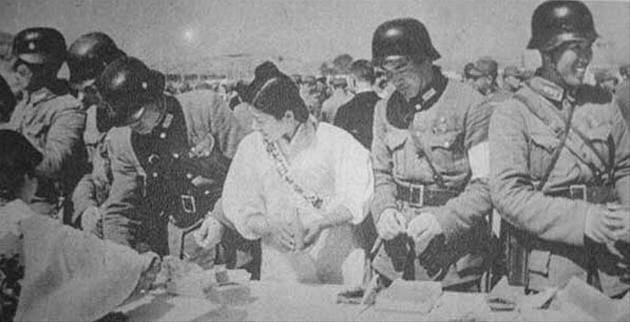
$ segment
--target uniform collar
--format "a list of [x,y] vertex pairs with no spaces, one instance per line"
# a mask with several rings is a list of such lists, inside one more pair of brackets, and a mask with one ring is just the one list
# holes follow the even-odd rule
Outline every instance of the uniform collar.
[[441,72],[441,68],[437,66],[433,66],[432,70],[433,72],[433,80],[431,84],[423,91],[419,93],[408,102],[414,107],[416,111],[425,110],[431,107],[439,98],[445,90],[448,82],[448,78],[444,76]]
[[50,91],[47,87],[43,87],[39,89],[32,93],[27,93],[27,98],[28,102],[34,105],[35,105],[41,102],[51,99],[54,95],[51,90]]
[[539,94],[551,101],[555,103],[561,103],[563,99],[567,99],[570,101],[575,101],[575,97],[574,93],[569,92],[560,86],[546,79],[539,76],[535,76],[527,82],[530,88]]

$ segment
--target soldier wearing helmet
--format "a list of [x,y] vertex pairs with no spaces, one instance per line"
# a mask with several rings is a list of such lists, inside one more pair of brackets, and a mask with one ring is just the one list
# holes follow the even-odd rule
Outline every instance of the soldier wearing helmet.
[[69,46],[67,57],[67,62],[70,73],[70,86],[78,99],[83,103],[83,107],[87,114],[85,131],[83,137],[88,153],[88,159],[92,165],[92,172],[87,174],[81,179],[73,193],[72,198],[74,208],[71,223],[95,234],[102,237],[102,233],[99,228],[102,219],[99,207],[109,195],[109,188],[111,184],[111,173],[110,162],[104,142],[107,131],[113,126],[114,118],[112,109],[101,100],[94,84],[96,79],[103,71],[107,65],[116,59],[125,55],[108,35],[100,32],[93,32],[82,35]]
[[490,144],[491,179],[490,184],[492,200],[504,221],[501,228],[507,234],[509,279],[512,284],[524,285],[530,291],[540,291],[549,287],[562,287],[572,278],[580,278],[612,297],[622,296],[630,288],[628,260],[630,217],[630,133],[617,105],[611,101],[611,95],[598,88],[584,85],[584,73],[592,58],[592,44],[598,36],[590,10],[580,1],[549,1],[541,4],[534,11],[531,24],[532,36],[527,48],[539,50],[543,64],[514,96],[501,104],[492,115],[489,134]]
[[441,57],[433,46],[427,30],[419,20],[408,18],[388,21],[380,25],[374,33],[372,45],[374,63],[385,71],[396,90],[376,105],[372,157],[375,176],[375,195],[371,209],[380,238],[385,241],[373,264],[381,274],[390,279],[398,278],[440,281],[447,290],[478,291],[482,274],[487,261],[489,238],[489,229],[484,218],[492,210],[485,181],[489,171],[484,158],[487,151],[486,129],[491,109],[487,106],[478,106],[485,98],[467,84],[447,79],[434,61]]
[[[185,236],[187,242],[193,234],[187,234],[213,207],[220,195],[227,168],[239,141],[246,133],[240,126],[224,100],[213,91],[194,91],[174,97],[164,93],[165,79],[164,74],[149,68],[139,59],[131,57],[121,57],[108,65],[96,80],[95,85],[103,100],[113,109],[116,119],[115,127],[110,131],[106,142],[110,158],[113,177],[110,196],[101,208],[103,212],[103,233],[105,238],[142,250],[147,246],[158,253],[179,256]],[[189,252],[194,243],[186,242],[184,251]]]
[[38,167],[39,188],[32,205],[38,212],[56,217],[61,207],[61,200],[69,200],[68,196],[86,169],[86,156],[82,136],[85,126],[85,114],[82,110],[80,102],[70,95],[67,83],[57,78],[57,74],[66,57],[66,44],[63,36],[57,29],[40,27],[22,30],[15,36],[13,44],[13,70],[20,88],[22,98],[18,103],[11,117],[8,127],[20,132],[43,153],[44,158]]
[[[77,92],[77,96],[82,102],[89,115],[92,115],[95,129],[89,129],[86,133],[92,136],[106,132],[112,125],[113,118],[112,111],[106,106],[99,106],[100,99],[95,89],[94,83],[97,77],[102,73],[106,66],[115,60],[120,57],[125,56],[125,53],[117,47],[113,40],[106,34],[99,32],[92,32],[81,36],[69,47],[67,61],[70,72],[70,86]],[[94,141],[92,137],[90,141]]]

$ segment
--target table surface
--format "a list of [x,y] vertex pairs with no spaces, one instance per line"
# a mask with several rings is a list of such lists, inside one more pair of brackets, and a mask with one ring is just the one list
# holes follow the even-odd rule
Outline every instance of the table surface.
[[[465,293],[445,292],[433,310],[427,315],[376,310],[372,307],[367,308],[362,305],[336,304],[336,295],[346,287],[339,285],[282,284],[259,282],[253,282],[249,284],[251,291],[251,298],[245,305],[225,306],[204,299],[169,295],[163,292],[153,293],[118,309],[128,316],[130,321],[471,321],[480,319],[493,321],[523,320],[517,312],[498,313],[490,311],[485,302],[486,295],[482,293]],[[561,320],[572,321],[576,318],[542,311],[536,313],[536,320]]]

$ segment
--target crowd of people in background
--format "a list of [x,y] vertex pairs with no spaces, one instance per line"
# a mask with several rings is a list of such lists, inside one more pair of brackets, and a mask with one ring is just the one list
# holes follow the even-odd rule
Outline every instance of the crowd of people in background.
[[[148,66],[141,58],[131,57],[103,32],[85,33],[68,46],[63,35],[52,27],[25,28],[14,36],[10,67],[0,80],[0,225],[2,284],[2,320],[96,320],[127,299],[151,287],[164,256],[175,256],[208,267],[219,264],[248,270],[253,279],[362,285],[373,272],[384,288],[398,278],[441,281],[445,290],[468,292],[488,291],[501,275],[533,292],[565,284],[571,276],[581,278],[611,297],[620,298],[630,290],[630,211],[630,147],[629,66],[594,72],[591,86],[584,81],[597,33],[589,9],[579,1],[547,1],[535,9],[528,48],[540,51],[542,66],[533,72],[513,65],[502,67],[491,57],[480,57],[464,66],[460,79],[449,78],[436,62],[440,57],[424,24],[413,18],[386,20],[374,31],[371,58],[351,60],[345,73],[321,76],[284,73],[270,60],[255,67],[253,80],[174,80]],[[69,65],[69,80],[56,77],[63,63]]]

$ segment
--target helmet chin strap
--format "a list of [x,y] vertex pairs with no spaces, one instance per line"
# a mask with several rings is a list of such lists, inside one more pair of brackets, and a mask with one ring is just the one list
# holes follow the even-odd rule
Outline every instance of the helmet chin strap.
[[[556,48],[545,52],[540,52],[543,60],[543,67],[541,70],[541,76],[546,79],[565,89],[567,91],[574,91],[575,87],[568,84],[564,81],[564,79],[557,69],[557,63],[556,55],[554,55],[554,51],[559,49]],[[548,62],[545,61],[548,60]]]

